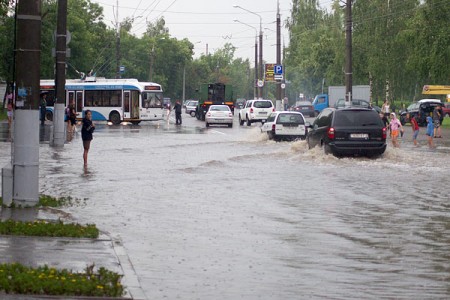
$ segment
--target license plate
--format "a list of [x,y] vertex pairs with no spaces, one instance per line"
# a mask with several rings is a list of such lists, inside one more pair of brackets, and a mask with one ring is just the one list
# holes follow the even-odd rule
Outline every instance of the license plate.
[[259,112],[259,114],[263,114],[266,115],[268,113],[266,112]]
[[352,133],[351,135],[350,133],[350,138],[361,139],[367,139],[369,138],[368,134],[364,133]]

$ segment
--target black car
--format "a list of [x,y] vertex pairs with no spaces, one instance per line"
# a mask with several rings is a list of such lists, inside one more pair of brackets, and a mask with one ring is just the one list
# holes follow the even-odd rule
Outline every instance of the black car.
[[307,101],[297,101],[295,105],[289,110],[293,111],[300,112],[305,116],[307,115],[310,117],[315,117],[315,112],[314,107],[311,102]]
[[422,99],[417,102],[410,105],[408,107],[405,111],[401,111],[399,118],[402,125],[410,121],[407,116],[408,112],[410,117],[416,117],[419,126],[427,126],[426,117],[432,113],[435,107],[441,107],[443,105],[439,99]]
[[323,148],[326,154],[331,153],[337,156],[352,155],[375,156],[383,154],[386,149],[386,141],[387,133],[383,123],[379,115],[375,110],[367,108],[356,108],[355,107],[338,109],[334,108],[326,108],[319,114],[308,130],[307,141],[309,150],[318,145]]

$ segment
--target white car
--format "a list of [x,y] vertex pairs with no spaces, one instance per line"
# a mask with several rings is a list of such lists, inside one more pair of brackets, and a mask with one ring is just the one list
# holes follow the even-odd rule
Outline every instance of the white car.
[[261,128],[261,132],[266,132],[269,138],[269,139],[280,140],[285,140],[306,139],[307,131],[306,123],[303,114],[299,112],[287,111],[276,111],[278,112],[271,113]]
[[244,107],[239,112],[239,121],[240,125],[244,125],[245,121],[247,124],[247,126],[251,126],[251,123],[255,122],[259,122],[264,123],[270,114],[276,110],[271,100],[257,99],[259,100],[247,100]]
[[230,108],[226,105],[211,105],[206,113],[205,118],[206,127],[208,127],[212,124],[225,124],[229,126],[227,127],[232,127],[233,125],[233,114]]

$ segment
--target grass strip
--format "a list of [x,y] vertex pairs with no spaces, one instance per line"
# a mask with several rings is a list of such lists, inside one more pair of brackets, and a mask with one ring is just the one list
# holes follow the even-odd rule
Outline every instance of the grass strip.
[[39,236],[44,237],[60,237],[83,238],[98,238],[99,234],[99,231],[94,224],[81,225],[77,223],[71,223],[65,224],[61,221],[53,222],[49,222],[41,220],[25,222],[21,221],[8,220],[4,221],[0,221],[0,234],[5,235]]

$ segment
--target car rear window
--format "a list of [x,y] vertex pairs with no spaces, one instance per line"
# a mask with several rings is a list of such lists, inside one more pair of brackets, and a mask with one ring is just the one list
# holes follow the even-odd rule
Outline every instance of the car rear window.
[[304,124],[304,120],[301,115],[297,114],[294,114],[286,113],[284,114],[280,114],[277,121],[278,124]]
[[210,110],[213,111],[228,111],[230,110],[228,106],[211,106]]
[[335,115],[334,122],[333,126],[375,126],[380,125],[378,126],[383,126],[381,119],[377,113],[373,110],[343,110],[339,111],[335,111]]
[[271,108],[273,106],[271,101],[255,101],[253,106],[256,108]]

